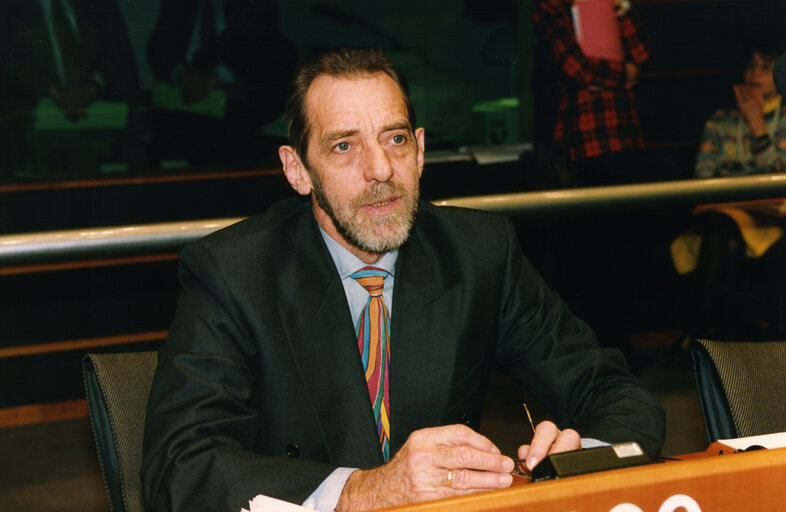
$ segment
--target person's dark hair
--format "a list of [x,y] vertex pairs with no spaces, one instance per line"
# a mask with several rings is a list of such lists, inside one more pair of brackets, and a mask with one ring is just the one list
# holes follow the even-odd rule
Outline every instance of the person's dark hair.
[[743,70],[748,68],[752,61],[753,56],[757,53],[766,61],[776,61],[781,54],[786,50],[786,45],[779,36],[769,35],[754,38],[744,41],[741,66]]
[[285,112],[289,142],[296,150],[304,165],[308,168],[307,150],[310,126],[306,110],[306,96],[310,86],[317,77],[325,75],[337,78],[363,78],[378,72],[385,73],[397,84],[403,95],[411,128],[415,129],[415,112],[408,91],[407,83],[389,59],[379,50],[368,48],[350,48],[344,47],[321,54],[306,61],[299,67],[294,76]]

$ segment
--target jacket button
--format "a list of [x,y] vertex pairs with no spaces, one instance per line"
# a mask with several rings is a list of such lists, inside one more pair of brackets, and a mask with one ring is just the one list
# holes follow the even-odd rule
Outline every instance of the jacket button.
[[291,443],[286,446],[286,450],[287,456],[292,457],[298,457],[300,453],[300,449],[298,445],[293,443]]
[[471,422],[469,415],[469,414],[464,413],[460,418],[460,423],[467,425],[465,426],[470,426]]

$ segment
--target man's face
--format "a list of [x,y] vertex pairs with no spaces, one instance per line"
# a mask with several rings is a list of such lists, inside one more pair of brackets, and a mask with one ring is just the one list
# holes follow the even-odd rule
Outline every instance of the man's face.
[[391,78],[381,72],[364,78],[348,79],[320,76],[312,84],[307,94],[306,103],[310,130],[307,154],[310,167],[309,173],[317,221],[333,238],[337,234],[347,242],[350,250],[357,249],[364,253],[380,254],[398,247],[406,241],[413,223],[419,195],[419,180],[423,166],[424,133],[422,128],[414,131],[410,125],[402,93]]

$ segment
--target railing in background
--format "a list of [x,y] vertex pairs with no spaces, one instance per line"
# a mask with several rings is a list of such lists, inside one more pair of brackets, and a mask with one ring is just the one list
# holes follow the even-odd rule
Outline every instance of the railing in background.
[[[786,196],[786,174],[760,175],[702,180],[688,180],[574,189],[565,189],[455,198],[433,201],[439,205],[469,207],[514,216],[555,215],[597,211],[645,209],[659,207],[677,207],[719,202],[751,200]],[[186,244],[240,220],[239,218],[194,221],[100,228],[90,228],[52,232],[6,235],[0,236],[0,274],[22,273],[56,269],[60,270],[76,266],[89,266],[135,262],[167,253],[164,257],[173,258],[175,253]]]

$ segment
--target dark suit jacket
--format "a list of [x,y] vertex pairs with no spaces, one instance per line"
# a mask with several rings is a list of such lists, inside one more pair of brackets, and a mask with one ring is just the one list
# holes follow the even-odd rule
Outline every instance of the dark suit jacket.
[[[181,292],[176,318],[161,352],[148,410],[143,476],[146,497],[153,510],[237,510],[258,492],[301,503],[336,466],[368,468],[383,463],[348,306],[340,279],[308,206],[294,199],[274,205],[267,213],[222,230],[184,249],[180,259]],[[573,316],[522,256],[510,221],[489,214],[422,203],[410,240],[400,250],[396,268],[391,339],[391,454],[396,452],[414,429],[458,422],[477,427],[491,364],[499,365],[538,396],[562,427],[573,426],[583,435],[610,441],[637,440],[650,452],[659,452],[664,435],[664,411],[630,374],[619,351],[599,348],[590,329]]]

